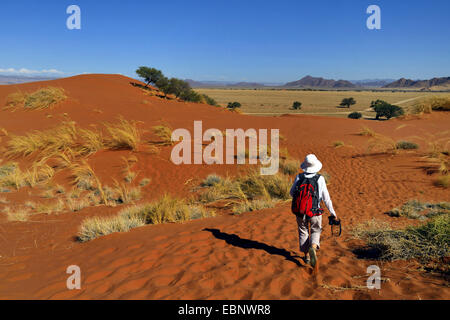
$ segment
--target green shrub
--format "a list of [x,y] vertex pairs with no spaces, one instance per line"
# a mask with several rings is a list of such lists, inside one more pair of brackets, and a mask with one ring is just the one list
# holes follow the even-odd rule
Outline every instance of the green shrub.
[[229,102],[227,106],[227,108],[232,109],[240,108],[241,106],[242,105],[238,102]]
[[353,112],[349,114],[348,117],[348,118],[353,119],[358,119],[362,118],[362,113],[358,112]]
[[407,150],[414,149],[418,149],[419,147],[416,143],[405,141],[398,141],[396,147],[397,145],[397,149],[403,149]]
[[217,102],[212,98],[205,94],[202,94],[204,100],[206,104],[208,104],[213,106],[217,106]]

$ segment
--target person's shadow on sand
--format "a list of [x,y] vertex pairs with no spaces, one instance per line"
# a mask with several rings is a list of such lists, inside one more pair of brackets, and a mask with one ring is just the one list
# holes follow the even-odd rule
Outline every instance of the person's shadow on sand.
[[256,249],[263,250],[270,254],[275,255],[279,255],[285,257],[285,259],[294,263],[300,267],[304,266],[292,256],[290,252],[284,249],[282,249],[262,243],[257,241],[246,239],[240,238],[238,235],[225,233],[220,231],[219,229],[214,229],[206,228],[202,230],[210,232],[218,239],[226,241],[229,244],[238,247],[246,249]]

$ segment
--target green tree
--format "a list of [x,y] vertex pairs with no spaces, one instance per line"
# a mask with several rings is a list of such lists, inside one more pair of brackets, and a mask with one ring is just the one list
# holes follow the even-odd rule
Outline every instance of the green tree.
[[395,105],[390,104],[387,102],[379,99],[375,101],[372,101],[370,106],[376,113],[376,117],[377,121],[380,117],[385,117],[389,119],[393,117],[397,117],[404,114],[404,110],[400,107]]
[[356,102],[353,97],[349,97],[351,98],[345,98],[341,101],[340,106],[344,107],[345,105],[348,108],[350,108],[350,106],[356,104]]
[[298,101],[295,101],[292,106],[292,109],[296,110],[300,110],[302,105],[302,103]]
[[163,77],[164,77],[161,71],[157,69],[143,66],[140,66],[136,71],[137,75],[142,78],[143,78],[146,83],[146,88],[150,84],[155,84]]
[[174,94],[177,98],[184,94],[185,95],[187,95],[191,89],[190,85],[186,81],[179,79],[175,78],[171,78],[169,81],[167,90],[169,94]]

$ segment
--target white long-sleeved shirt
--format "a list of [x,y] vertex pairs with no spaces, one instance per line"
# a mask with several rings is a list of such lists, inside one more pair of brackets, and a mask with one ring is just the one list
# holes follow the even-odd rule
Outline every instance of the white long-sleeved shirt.
[[[319,209],[320,207],[320,203],[323,201],[331,214],[336,217],[337,217],[333,207],[331,199],[326,185],[325,179],[322,175],[318,180],[319,203]],[[300,174],[298,175],[297,175],[293,185],[292,186],[290,191],[290,195],[293,197],[294,195],[295,187],[299,179]],[[307,178],[311,178],[317,174],[315,173],[311,174],[305,174],[306,179]]]

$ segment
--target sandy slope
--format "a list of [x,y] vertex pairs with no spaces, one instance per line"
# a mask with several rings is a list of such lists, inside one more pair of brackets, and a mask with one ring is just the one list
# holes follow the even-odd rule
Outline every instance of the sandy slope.
[[[325,225],[318,273],[314,275],[298,256],[296,223],[287,203],[276,208],[235,216],[226,215],[182,224],[147,226],[121,234],[115,234],[82,244],[75,241],[78,225],[88,216],[105,216],[114,214],[122,208],[97,207],[87,208],[77,213],[65,213],[58,215],[36,215],[28,222],[7,222],[2,212],[0,216],[0,299],[117,298],[188,299],[449,299],[450,292],[444,279],[420,271],[415,261],[387,263],[358,259],[351,251],[358,243],[349,240],[348,230],[355,225],[373,218],[389,221],[398,226],[410,224],[409,220],[389,218],[384,212],[410,199],[450,201],[449,191],[432,186],[433,176],[426,173],[427,163],[415,152],[401,152],[396,155],[365,155],[368,139],[357,134],[363,124],[398,141],[416,136],[432,140],[448,130],[449,114],[434,114],[419,120],[394,120],[382,122],[302,116],[258,117],[240,115],[209,106],[171,101],[145,96],[138,88],[131,86],[129,78],[109,75],[87,75],[47,82],[10,86],[0,86],[0,103],[10,93],[18,89],[26,91],[46,85],[61,86],[68,92],[69,100],[49,111],[16,112],[0,111],[0,126],[12,133],[20,133],[54,126],[61,120],[69,118],[84,126],[115,120],[119,114],[128,119],[141,120],[144,131],[163,121],[177,127],[192,129],[194,120],[203,120],[204,128],[279,128],[292,157],[302,158],[312,151],[324,162],[324,170],[333,177],[329,189],[337,212],[344,222],[345,227],[342,238],[331,238],[329,227]],[[158,156],[137,152],[139,177],[151,177],[152,183],[144,189],[144,201],[155,198],[166,192],[188,196],[191,188],[209,173],[235,174],[244,169],[235,165],[211,166],[204,165],[176,166],[169,161],[170,148],[166,146]],[[117,174],[120,157],[130,152],[102,151],[91,157],[90,162],[103,181],[109,182]],[[372,264],[380,266],[384,280],[381,291],[370,291],[360,287],[365,285],[367,266]],[[80,265],[82,274],[82,290],[66,290],[66,268],[70,265]],[[19,192],[3,195],[14,203],[23,202],[32,190],[24,189]],[[348,146],[336,149],[330,145],[338,139]],[[68,184],[67,176],[60,176],[58,182]],[[419,141],[423,148],[427,141]],[[145,136],[152,139],[148,131]]]

